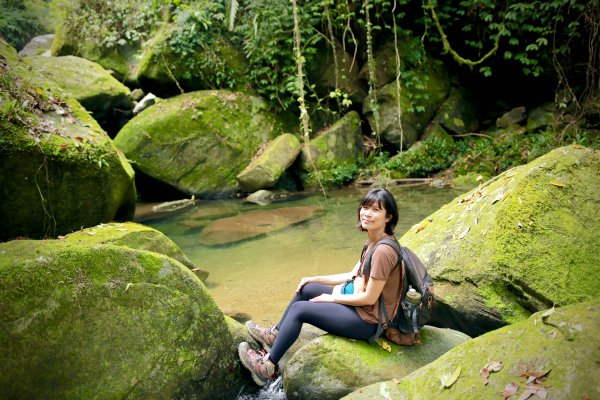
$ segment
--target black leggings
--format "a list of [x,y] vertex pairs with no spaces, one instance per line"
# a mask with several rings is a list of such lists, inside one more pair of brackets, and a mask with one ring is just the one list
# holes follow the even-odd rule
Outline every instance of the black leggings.
[[314,283],[308,283],[302,287],[301,291],[294,296],[277,326],[279,331],[270,352],[270,360],[276,364],[299,336],[303,323],[307,323],[333,334],[353,339],[367,340],[375,334],[378,324],[372,324],[364,321],[358,314],[355,307],[336,303],[311,302],[307,301],[324,293],[331,294],[333,287]]

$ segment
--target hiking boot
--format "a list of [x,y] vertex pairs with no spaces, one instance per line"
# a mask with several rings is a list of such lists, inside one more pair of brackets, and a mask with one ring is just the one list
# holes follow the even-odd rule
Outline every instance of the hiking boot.
[[274,325],[269,328],[264,328],[257,325],[251,320],[245,323],[248,331],[251,337],[261,344],[266,351],[270,351],[271,347],[273,344],[277,335],[278,331],[277,327]]
[[259,352],[254,351],[247,342],[241,342],[238,347],[238,354],[241,361],[245,368],[249,370],[255,383],[260,386],[265,386],[269,380],[276,376],[276,365],[268,359],[268,353],[263,351]]

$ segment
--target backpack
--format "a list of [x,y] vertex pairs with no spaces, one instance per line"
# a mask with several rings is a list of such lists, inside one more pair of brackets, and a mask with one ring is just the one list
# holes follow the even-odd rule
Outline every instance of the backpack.
[[[418,341],[420,329],[424,326],[430,315],[433,299],[433,280],[416,254],[406,247],[402,247],[396,239],[385,238],[376,243],[366,256],[363,268],[363,275],[367,276],[370,272],[372,255],[377,247],[383,244],[392,247],[398,255],[398,261],[395,267],[403,268],[401,272],[401,278],[402,289],[399,303],[395,308],[395,314],[390,319],[384,306],[383,293],[379,299],[379,317],[377,330],[374,336],[369,339],[369,343],[376,341],[385,330],[386,338],[400,345],[411,345]],[[411,286],[422,296],[419,304],[413,304],[405,297]]]

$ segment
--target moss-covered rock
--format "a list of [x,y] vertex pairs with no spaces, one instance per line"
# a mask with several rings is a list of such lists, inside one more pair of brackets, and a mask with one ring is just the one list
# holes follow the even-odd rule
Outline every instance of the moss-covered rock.
[[115,138],[115,145],[123,151],[139,170],[152,177],[177,188],[186,193],[201,196],[230,192],[237,189],[236,177],[249,163],[260,144],[277,136],[280,132],[275,116],[269,111],[266,103],[259,98],[223,90],[218,91],[199,91],[173,97],[147,108],[127,123]]
[[291,134],[283,134],[268,144],[263,153],[254,159],[237,177],[237,179],[242,189],[249,192],[255,191],[258,189],[270,187],[274,185],[289,166],[293,163],[300,152],[302,147],[298,138]]
[[600,154],[594,150],[574,145],[556,149],[528,164],[511,169],[452,201],[406,232],[400,242],[418,254],[435,280],[435,301],[431,323],[460,330],[472,336],[527,318],[533,312],[547,308],[554,304],[561,306],[600,296],[600,238],[597,233],[600,226],[598,178],[600,171]]
[[284,386],[288,399],[305,399],[336,400],[362,386],[372,383],[395,378],[400,378],[433,361],[455,346],[469,339],[466,335],[455,331],[426,326],[422,331],[421,344],[408,347],[401,347],[382,339],[382,343],[389,344],[391,349],[387,351],[380,345],[347,339],[332,335],[326,335],[318,338],[305,345],[293,355],[289,362],[284,365]]
[[[414,80],[420,83],[422,90],[407,86],[403,79],[400,93],[400,110],[397,102],[398,92],[396,81],[387,84],[365,98],[363,105],[363,113],[367,118],[373,132],[377,132],[384,141],[399,147],[402,141],[402,149],[407,149],[418,140],[425,128],[431,121],[437,110],[449,94],[450,88],[450,80],[439,62],[432,59],[409,71]],[[402,130],[399,125],[399,110],[401,114]]]
[[61,234],[103,222],[132,218],[135,205],[134,171],[121,152],[117,150],[108,136],[77,101],[60,93],[53,84],[42,77],[34,76],[30,69],[16,54],[15,50],[0,41],[0,67],[2,75],[0,102],[0,184],[0,240],[6,240],[20,236],[39,238]]
[[465,93],[459,89],[453,88],[448,97],[442,104],[434,117],[434,121],[449,131],[455,134],[462,134],[470,132],[475,132],[479,126],[479,122],[477,118],[477,110],[474,104],[467,100]]
[[301,162],[301,168],[306,171],[313,171],[313,164],[317,169],[328,167],[332,162],[337,163],[356,163],[362,157],[363,143],[360,122],[360,117],[357,112],[351,111],[345,115],[332,126],[320,132],[318,136],[310,140],[309,144],[302,149]]
[[119,246],[125,246],[134,249],[146,250],[159,253],[175,259],[195,272],[195,273],[202,281],[206,281],[209,272],[200,270],[183,252],[174,242],[158,230],[133,222],[126,222],[124,223],[116,223],[100,224],[96,226],[71,233],[63,239],[67,242],[73,242],[83,244],[111,244]]
[[91,112],[94,119],[103,126],[107,126],[111,119],[119,119],[115,109],[126,110],[131,110],[133,105],[130,95],[130,90],[124,85],[114,78],[111,74],[98,64],[82,58],[73,56],[55,57],[32,56],[25,58],[25,62],[32,66],[34,73],[41,74],[57,85],[66,95],[75,99],[87,110]]
[[162,398],[231,399],[239,391],[243,372],[236,356],[231,350],[234,339],[218,307],[200,280],[184,265],[173,259],[157,253],[109,244],[87,244],[58,240],[20,240],[0,244],[0,301],[1,307],[0,360],[3,372],[0,376],[0,398]]
[[[600,374],[600,321],[598,317],[600,310],[600,300],[596,299],[589,302],[558,308],[547,318],[541,312],[524,321],[488,333],[457,346],[430,364],[421,368],[400,380],[379,383],[364,387],[343,398],[345,400],[355,400],[380,398],[384,392],[392,399],[431,400],[472,400],[500,398],[503,392],[514,393],[515,398],[544,398],[561,400],[582,399],[593,399],[600,390],[597,378]],[[460,375],[450,387],[442,387],[440,379],[458,370]],[[484,382],[483,368],[489,371],[488,384]],[[530,396],[526,396],[528,383],[531,389]],[[488,363],[498,362],[492,367],[485,368]],[[493,372],[500,365],[500,370]]]
[[54,34],[46,34],[33,37],[18,53],[19,56],[24,57],[44,54],[49,53],[50,48],[55,36]]

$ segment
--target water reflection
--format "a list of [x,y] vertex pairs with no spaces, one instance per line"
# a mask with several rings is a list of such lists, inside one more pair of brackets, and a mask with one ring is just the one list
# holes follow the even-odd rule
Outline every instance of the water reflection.
[[[144,223],[159,230],[171,238],[197,266],[210,272],[206,285],[221,309],[226,313],[237,312],[248,314],[260,323],[266,324],[277,322],[302,276],[333,274],[346,271],[353,268],[367,235],[355,229],[357,204],[368,189],[357,189],[353,188],[329,192],[327,199],[318,193],[295,197],[266,206],[261,206],[236,200],[201,201],[195,206],[175,215]],[[313,219],[247,240],[223,246],[209,246],[201,244],[200,233],[210,222],[227,216],[238,215],[257,210],[269,210],[286,206],[322,206],[324,211]],[[391,189],[398,202],[400,218],[396,231],[397,237],[401,237],[406,230],[461,193],[448,189],[438,189],[426,187],[397,187]]]

